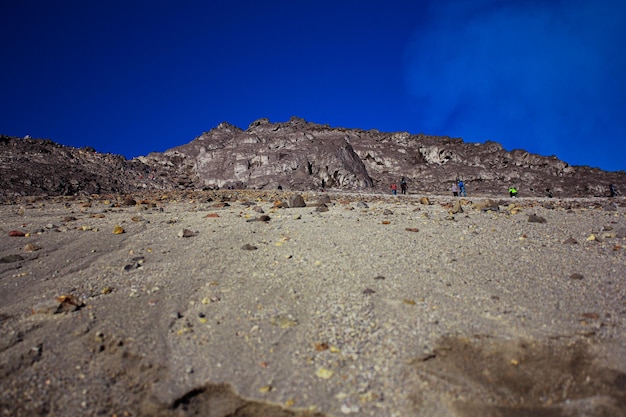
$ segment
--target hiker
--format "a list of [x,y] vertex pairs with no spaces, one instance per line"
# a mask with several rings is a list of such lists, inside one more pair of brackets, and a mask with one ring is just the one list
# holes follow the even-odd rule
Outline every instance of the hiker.
[[395,195],[397,195],[397,186],[395,182],[394,181],[391,185],[392,194]]
[[407,195],[407,190],[408,186],[405,177],[402,177],[400,184],[401,186],[401,194],[405,195],[406,193]]
[[514,187],[510,187],[509,190],[510,197],[513,198],[517,197],[518,193],[518,190]]
[[459,191],[458,186],[456,182],[455,181],[452,185],[451,190],[453,194],[453,196],[458,197],[459,195]]
[[465,197],[467,196],[464,183],[462,180],[459,180],[458,182],[459,194],[461,197]]
[[610,193],[610,197],[615,197],[619,195],[619,192],[614,184],[610,184],[609,187]]
[[546,191],[546,196],[549,198],[553,198],[553,194],[550,188],[547,188]]

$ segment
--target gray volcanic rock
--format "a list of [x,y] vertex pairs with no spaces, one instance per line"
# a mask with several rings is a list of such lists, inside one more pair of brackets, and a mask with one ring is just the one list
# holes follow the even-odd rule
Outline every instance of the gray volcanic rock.
[[222,123],[188,143],[160,153],[153,153],[130,160],[117,155],[102,154],[88,148],[78,149],[59,145],[47,140],[23,139],[0,136],[0,195],[56,195],[124,193],[145,189],[169,189],[190,190],[228,188],[304,190],[321,189],[368,190],[375,192],[389,192],[389,185],[403,177],[407,180],[409,194],[448,194],[453,182],[462,178],[470,195],[508,196],[507,190],[511,186],[518,188],[520,197],[552,195],[556,197],[589,197],[609,195],[609,184],[615,184],[619,190],[626,193],[626,171],[608,172],[585,166],[572,166],[552,156],[541,156],[521,150],[506,151],[498,142],[466,143],[461,139],[400,132],[387,133],[374,130],[339,128],[307,122],[293,116],[288,122],[273,123],[266,119],[255,120],[245,131],[227,123]]
[[152,167],[137,160],[126,160],[123,156],[96,152],[93,148],[75,148],[61,145],[45,139],[26,139],[4,136],[0,137],[0,196],[33,195],[62,195],[124,193],[149,189],[170,189],[175,185],[170,181],[171,174],[159,177],[154,176]]
[[607,196],[609,183],[617,184],[620,189],[626,189],[626,172],[606,172],[596,168],[572,166],[552,156],[546,157],[520,150],[506,151],[497,142],[467,143],[460,139],[402,132],[387,133],[371,130],[337,128],[311,123],[293,116],[287,123],[273,123],[266,119],[255,120],[245,131],[225,122],[187,144],[151,157],[186,165],[189,177],[194,177],[196,188],[220,188],[224,187],[262,189],[284,188],[296,190],[331,188],[351,190],[368,189],[378,192],[387,192],[390,184],[405,176],[409,185],[409,193],[447,193],[455,180],[463,179],[470,194],[507,195],[508,188],[513,185],[520,190],[520,196],[545,196],[549,190],[556,197]]
[[192,165],[201,187],[216,188],[226,187],[264,189],[282,187],[301,190],[326,187],[351,189],[368,188],[373,187],[373,181],[363,163],[350,144],[349,136],[343,132],[313,124],[297,118],[292,118],[289,122],[272,124],[266,119],[261,119],[254,122],[244,131],[227,123],[222,123],[212,130],[203,134],[190,143],[167,151],[161,157],[167,159],[182,158]]

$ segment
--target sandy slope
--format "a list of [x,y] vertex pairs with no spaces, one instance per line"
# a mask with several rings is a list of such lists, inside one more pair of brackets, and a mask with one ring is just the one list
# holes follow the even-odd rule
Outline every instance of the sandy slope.
[[[626,415],[626,218],[624,200],[530,200],[500,201],[498,212],[471,207],[485,199],[466,199],[461,213],[450,214],[452,198],[430,196],[431,205],[421,204],[418,196],[398,197],[332,193],[327,212],[316,211],[317,194],[304,194],[308,207],[274,209],[274,202],[289,195],[226,191],[176,195],[136,197],[138,205],[124,206],[121,197],[92,199],[33,199],[0,206],[0,415],[141,415],[186,416],[350,414],[372,416]],[[544,219],[546,223],[528,222],[532,213]],[[31,236],[11,237],[10,231],[24,231]],[[270,221],[249,221],[262,216],[261,207]],[[112,233],[117,224],[125,230],[121,235]],[[186,228],[193,236],[179,237]]]

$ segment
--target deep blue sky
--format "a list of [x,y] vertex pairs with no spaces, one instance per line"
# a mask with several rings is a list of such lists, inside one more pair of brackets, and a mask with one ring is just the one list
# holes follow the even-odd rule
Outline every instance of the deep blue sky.
[[574,165],[589,165],[608,170],[626,170],[626,24],[626,1],[618,0],[385,0],[149,1],[50,1],[16,0],[0,5],[2,28],[0,47],[0,134],[46,138],[68,145],[86,146],[131,157],[182,145],[225,120],[244,129],[253,121],[264,116],[277,123],[298,115],[309,121],[332,126],[453,136],[471,142],[498,141],[508,150],[519,148],[544,155],[554,155]]

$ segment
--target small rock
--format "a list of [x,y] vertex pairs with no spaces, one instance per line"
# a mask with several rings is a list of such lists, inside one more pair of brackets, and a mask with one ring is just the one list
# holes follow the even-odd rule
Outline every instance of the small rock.
[[302,195],[298,194],[289,197],[289,207],[294,208],[302,207],[306,207],[306,204]]
[[376,291],[372,289],[368,288],[366,288],[363,292],[364,295],[370,295],[375,293]]
[[529,215],[528,222],[535,223],[547,223],[546,219],[542,217],[535,214]]
[[256,218],[250,219],[247,220],[247,222],[261,221],[262,222],[268,222],[271,220],[270,216],[266,215],[263,215]]
[[461,204],[461,201],[456,201],[453,206],[449,211],[449,214],[455,214],[462,213],[463,211]]
[[122,205],[125,206],[134,206],[138,203],[133,198],[129,197],[127,197],[122,201]]
[[498,203],[493,200],[489,199],[485,199],[477,202],[473,205],[474,208],[481,211],[498,211],[499,207]]
[[406,231],[413,232],[417,232],[420,230],[417,228],[405,228]]
[[380,275],[377,276],[373,279],[378,280],[384,280],[385,278],[384,276]]
[[18,230],[13,230],[8,232],[8,236],[13,237],[23,237],[27,234],[26,233]]
[[422,205],[429,205],[431,204],[429,199],[426,197],[421,197],[420,200],[419,200]]
[[71,312],[77,310],[83,306],[84,306],[83,302],[76,297],[72,295],[62,295],[53,300],[48,300],[38,304],[32,308],[32,314],[54,314]]
[[116,234],[121,234],[125,233],[125,231],[121,226],[117,225],[113,228],[113,229],[112,233],[118,235]]
[[319,197],[318,196],[317,203],[320,204],[330,204],[331,202],[331,200],[329,196],[327,195],[323,195]]
[[258,248],[255,246],[248,244],[246,244],[242,246],[241,249],[245,250],[249,250],[249,251],[253,250],[257,250]]
[[578,244],[578,241],[572,237],[570,237],[564,241],[563,240],[563,244]]
[[357,208],[359,208],[368,209],[369,207],[367,203],[360,201],[357,204]]
[[258,213],[263,214],[265,213],[262,207],[260,206],[255,206],[253,210]]
[[315,374],[318,377],[324,379],[328,379],[332,377],[334,373],[335,372],[331,370],[323,367],[319,367],[321,368],[318,368]]
[[179,231],[177,235],[180,238],[187,238],[196,236],[196,233],[188,229],[183,229]]
[[340,406],[340,411],[344,414],[358,413],[360,411],[360,407],[358,405],[349,403],[350,402],[345,402]]
[[34,252],[41,249],[42,248],[32,243],[28,243],[30,244],[25,245],[24,250],[26,252]]
[[391,210],[387,209],[386,209],[383,211],[383,215],[393,215],[393,212]]
[[320,204],[316,209],[315,211],[320,212],[328,212],[329,210],[326,204]]
[[210,213],[205,216],[207,218],[217,218],[220,216],[216,213]]
[[581,280],[585,277],[583,275],[578,273],[571,274],[569,278],[573,280]]

